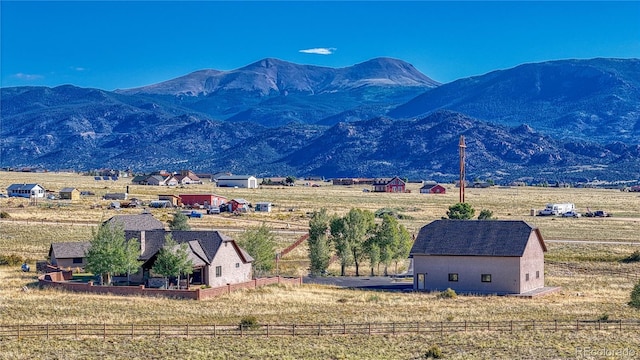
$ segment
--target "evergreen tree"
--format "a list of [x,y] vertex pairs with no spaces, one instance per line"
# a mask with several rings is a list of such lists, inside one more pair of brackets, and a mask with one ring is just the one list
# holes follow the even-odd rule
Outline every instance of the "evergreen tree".
[[179,210],[176,210],[174,214],[173,215],[173,219],[169,221],[169,226],[171,230],[191,230],[190,226],[188,223],[188,217]]
[[152,269],[153,272],[163,276],[165,279],[165,288],[168,288],[168,277],[177,277],[177,282],[179,287],[181,273],[182,274],[191,274],[193,271],[193,263],[188,257],[188,244],[185,243],[178,245],[172,237],[171,234],[165,235],[165,242],[163,247],[159,251],[153,266]]
[[310,266],[310,273],[313,275],[320,275],[328,268],[331,257],[331,249],[327,233],[329,229],[330,222],[330,218],[325,208],[323,208],[319,211],[315,211],[312,216],[309,223],[309,239],[308,239]]
[[478,217],[478,220],[489,220],[494,219],[492,211],[486,209],[482,209]]
[[447,210],[447,215],[448,219],[460,219],[465,220],[472,219],[475,213],[475,211],[470,204],[466,203],[457,203],[457,204],[450,206],[448,212]]
[[238,243],[243,248],[254,258],[253,264],[253,268],[255,276],[260,276],[273,270],[275,266],[275,237],[268,226],[263,223],[259,226],[250,228],[241,235]]

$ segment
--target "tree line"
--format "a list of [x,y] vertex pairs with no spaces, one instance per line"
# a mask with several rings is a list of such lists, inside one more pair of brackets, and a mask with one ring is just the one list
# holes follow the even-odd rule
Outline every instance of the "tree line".
[[383,266],[384,275],[388,275],[388,267],[395,262],[397,273],[397,262],[407,258],[413,242],[413,238],[406,228],[393,216],[386,214],[382,216],[381,224],[376,224],[374,215],[371,211],[353,208],[345,216],[329,215],[326,209],[322,208],[312,214],[309,224],[309,236],[308,243],[309,247],[310,271],[311,275],[320,275],[326,273],[332,256],[336,255],[340,262],[341,276],[345,275],[346,266],[355,266],[356,276],[360,276],[360,267],[367,260],[369,264],[372,276],[380,273],[380,266]]

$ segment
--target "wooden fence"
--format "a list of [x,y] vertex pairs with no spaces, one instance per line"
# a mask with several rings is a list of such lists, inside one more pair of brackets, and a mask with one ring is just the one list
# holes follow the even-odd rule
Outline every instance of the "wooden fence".
[[612,331],[640,332],[640,320],[531,320],[529,321],[488,321],[372,323],[314,324],[263,324],[246,327],[235,325],[214,325],[122,324],[52,324],[36,325],[30,324],[0,325],[0,339],[33,337],[58,338],[76,338],[96,337],[105,339],[109,337],[213,337],[236,336],[298,336],[377,335],[424,334],[439,334],[461,332],[547,332]]

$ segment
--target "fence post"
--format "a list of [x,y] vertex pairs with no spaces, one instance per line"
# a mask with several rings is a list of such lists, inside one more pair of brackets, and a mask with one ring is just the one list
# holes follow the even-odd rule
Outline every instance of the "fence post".
[[466,333],[467,329],[467,322],[465,319],[464,326],[464,330]]
[[513,320],[511,320],[510,323],[510,331],[512,334],[513,330]]
[[17,330],[17,334],[19,341],[21,336],[20,331],[20,324],[18,324]]
[[532,320],[532,330],[535,331],[535,320]]
[[598,330],[601,330],[601,320],[598,320]]
[[292,326],[292,335],[295,336],[295,332],[296,326],[294,323]]
[[269,324],[267,324],[266,327],[266,334],[268,338],[269,336]]
[[554,331],[556,332],[558,331],[558,327],[557,320],[554,320]]
[[46,337],[48,341],[49,338],[49,324],[47,324],[46,327]]
[[318,336],[322,335],[321,334],[321,324],[318,324]]
[[75,338],[78,339],[78,325],[76,322],[75,327]]
[[134,335],[134,325],[132,322],[131,327],[131,336],[133,339]]
[[158,337],[161,337],[161,326],[162,325],[158,324]]
[[371,323],[368,323],[368,335],[371,335]]
[[346,323],[343,322],[343,335],[347,334],[346,333]]
[[241,323],[240,328],[240,334],[242,338],[243,335],[243,329],[244,327]]
[[186,335],[188,339],[189,337],[189,324],[186,324]]
[[579,331],[579,320],[576,320],[576,331]]
[[215,338],[216,336],[216,326],[214,323],[213,327],[214,331],[213,335],[214,335]]
[[392,323],[392,334],[396,335],[395,334],[395,323]]
[[490,328],[490,321],[487,321],[487,329],[489,332]]
[[107,339],[106,338],[106,323],[107,322],[103,323],[103,340]]
[[619,330],[622,331],[622,320],[619,320]]
[[418,321],[416,325],[416,333],[420,333],[420,322]]

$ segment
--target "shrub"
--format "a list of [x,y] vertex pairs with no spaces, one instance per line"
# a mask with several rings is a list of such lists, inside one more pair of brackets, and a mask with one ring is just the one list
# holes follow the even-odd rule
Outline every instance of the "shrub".
[[423,356],[424,359],[438,359],[443,357],[441,348],[437,345],[434,344],[427,350]]
[[439,294],[438,293],[438,298],[444,299],[447,298],[456,298],[457,296],[456,292],[452,289],[451,288],[447,288],[447,289]]
[[622,260],[622,262],[628,263],[633,262],[639,262],[640,260],[640,251],[636,250],[630,255]]
[[249,329],[256,329],[260,327],[260,326],[256,317],[254,316],[246,316],[241,319],[240,326],[240,328],[244,330]]
[[631,300],[628,304],[633,307],[639,309],[640,309],[640,282],[638,282],[634,287],[633,291],[631,293]]
[[608,321],[609,319],[609,314],[607,313],[605,313],[601,315],[598,319],[600,321]]
[[22,256],[21,256],[13,254],[9,255],[0,255],[0,265],[4,265],[15,266],[22,264],[25,260]]
[[8,214],[6,211],[2,211],[1,213],[0,211],[0,218],[10,218],[9,212]]

